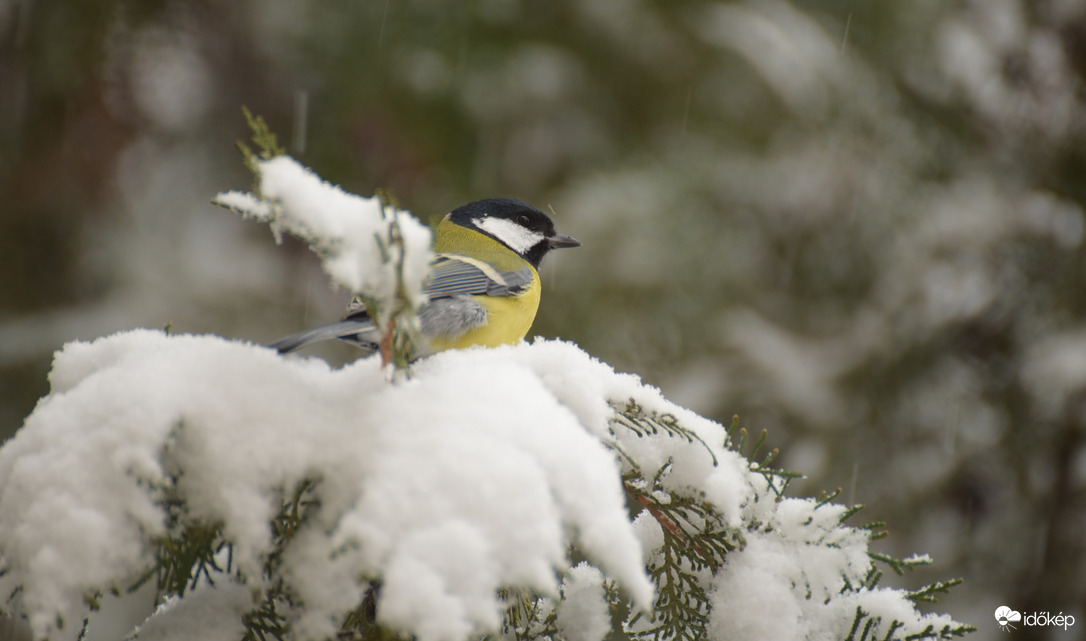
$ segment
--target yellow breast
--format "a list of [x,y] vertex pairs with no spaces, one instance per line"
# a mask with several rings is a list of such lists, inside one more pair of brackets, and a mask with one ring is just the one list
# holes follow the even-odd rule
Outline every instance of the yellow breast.
[[487,310],[487,323],[482,327],[469,331],[454,339],[436,338],[431,339],[430,346],[433,351],[481,346],[493,347],[504,344],[514,344],[523,339],[530,329],[536,315],[540,299],[541,289],[537,271],[513,251],[486,235],[448,222],[444,219],[437,228],[433,250],[437,253],[461,254],[493,265],[499,271],[516,271],[528,266],[532,271],[532,281],[524,291],[515,296],[476,296],[472,297]]
[[430,345],[432,350],[460,349],[478,345],[492,347],[504,344],[514,344],[522,340],[530,329],[537,311],[540,298],[540,288],[536,282],[525,292],[519,296],[499,297],[478,296],[474,297],[487,311],[487,325],[470,331],[453,340],[438,338],[432,339]]

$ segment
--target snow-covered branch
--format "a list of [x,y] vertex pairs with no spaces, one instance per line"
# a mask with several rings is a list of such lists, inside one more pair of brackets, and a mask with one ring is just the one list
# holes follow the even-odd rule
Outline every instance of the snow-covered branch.
[[230,191],[218,194],[212,202],[249,218],[269,224],[277,240],[287,233],[302,239],[321,257],[322,265],[332,281],[364,301],[377,326],[387,332],[396,329],[412,339],[418,335],[416,310],[425,300],[423,286],[432,258],[430,229],[409,213],[396,208],[376,196],[368,198],[349,193],[325,181],[289,156],[280,155],[266,160],[250,157],[250,164],[257,177],[257,186],[253,192]]
[[[443,352],[414,363],[410,377],[390,384],[378,359],[362,359],[338,369],[314,358],[284,358],[269,348],[216,337],[133,330],[87,342],[71,342],[55,354],[50,389],[16,435],[0,449],[0,603],[12,603],[28,617],[37,639],[75,639],[87,614],[104,595],[155,580],[162,605],[135,634],[136,640],[234,638],[246,632],[291,639],[361,638],[378,628],[428,641],[459,641],[484,635],[598,641],[609,632],[613,613],[624,620],[622,633],[632,639],[860,638],[856,633],[947,639],[969,631],[948,616],[917,613],[913,601],[945,589],[946,583],[912,592],[877,588],[867,530],[843,523],[855,511],[820,500],[782,497],[790,475],[770,469],[724,427],[674,404],[633,375],[618,373],[571,343],[547,339],[498,348]],[[219,202],[305,238],[318,251],[334,281],[377,301],[417,294],[429,260],[428,237],[415,220],[329,186],[287,158],[261,162],[259,195],[222,195]],[[391,271],[385,238],[394,224],[402,231],[403,261]]]

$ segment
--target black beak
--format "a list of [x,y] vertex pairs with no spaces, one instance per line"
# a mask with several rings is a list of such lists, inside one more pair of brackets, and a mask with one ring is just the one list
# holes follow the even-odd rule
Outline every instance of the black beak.
[[577,247],[582,246],[581,242],[570,236],[557,232],[556,232],[554,236],[547,238],[547,244],[550,249]]

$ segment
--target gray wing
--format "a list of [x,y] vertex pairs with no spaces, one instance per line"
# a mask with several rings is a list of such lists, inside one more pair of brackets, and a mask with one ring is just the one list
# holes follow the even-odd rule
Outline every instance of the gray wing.
[[470,295],[511,296],[521,293],[531,282],[533,277],[530,266],[525,265],[521,270],[503,272],[484,262],[457,254],[439,254],[432,267],[424,287],[426,293],[431,301],[447,296]]
[[[426,336],[453,339],[470,330],[486,324],[487,310],[471,297],[476,295],[511,296],[519,294],[531,283],[532,274],[528,265],[519,271],[501,272],[484,262],[456,254],[438,254],[423,288],[430,301],[421,308],[419,314],[422,332]],[[355,344],[368,354],[377,350],[380,337],[364,305],[353,300],[348,307],[349,315],[340,321],[287,336],[268,345],[281,353],[288,353],[313,343],[331,339],[341,339]]]
[[439,254],[432,267],[425,285],[425,291],[430,301],[420,310],[421,329],[425,336],[455,339],[468,331],[484,325],[487,321],[487,310],[472,297],[481,295],[503,297],[517,295],[530,285],[533,277],[531,270],[527,265],[519,271],[501,272],[485,262],[455,254]]

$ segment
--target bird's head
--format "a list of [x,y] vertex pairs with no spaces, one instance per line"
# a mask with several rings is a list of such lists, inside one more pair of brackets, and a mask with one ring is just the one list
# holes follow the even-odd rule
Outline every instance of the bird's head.
[[557,231],[553,222],[546,214],[525,202],[509,198],[489,198],[464,205],[452,211],[448,218],[450,222],[477,231],[493,238],[515,252],[538,269],[541,260],[552,249],[581,246],[581,242]]

